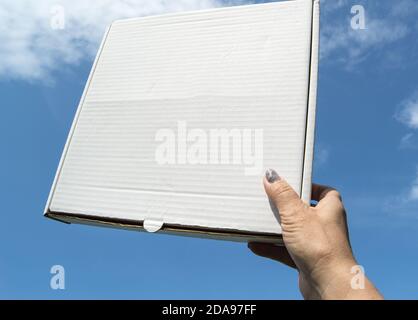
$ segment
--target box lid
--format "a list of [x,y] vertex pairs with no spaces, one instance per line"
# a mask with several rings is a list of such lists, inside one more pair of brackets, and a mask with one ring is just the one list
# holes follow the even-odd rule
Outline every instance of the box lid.
[[264,4],[250,5],[115,21],[106,32],[77,111],[46,207],[46,215],[63,218],[73,216],[100,221],[131,221],[150,231],[172,228],[182,230],[204,230],[232,234],[280,235],[281,230],[278,219],[271,210],[263,188],[261,179],[266,168],[275,168],[297,191],[305,201],[310,201],[310,194],[315,118],[318,53],[319,17],[319,1],[297,0]]

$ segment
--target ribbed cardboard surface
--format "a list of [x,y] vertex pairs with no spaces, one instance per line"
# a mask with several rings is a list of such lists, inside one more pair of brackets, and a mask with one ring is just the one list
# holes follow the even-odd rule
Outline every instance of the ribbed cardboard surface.
[[[315,120],[319,22],[319,5],[317,1],[296,0],[282,2],[226,8],[115,21],[106,33],[77,112],[47,204],[47,214],[69,220],[68,214],[100,221],[127,220],[152,228],[177,227],[182,232],[193,229],[230,233],[281,235],[279,221],[272,212],[262,186],[261,178],[266,168],[275,168],[301,195],[305,201],[309,201],[310,191]],[[167,145],[171,133],[176,152],[170,154],[174,160],[165,162],[158,159],[164,140]],[[230,139],[216,142],[211,133],[223,131]]]

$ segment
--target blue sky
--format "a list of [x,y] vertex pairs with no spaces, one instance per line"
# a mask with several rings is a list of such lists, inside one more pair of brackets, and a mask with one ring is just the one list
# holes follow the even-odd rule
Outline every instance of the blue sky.
[[[271,298],[300,299],[296,272],[274,262],[252,255],[245,244],[140,233],[75,225],[70,226],[43,218],[42,213],[67,135],[105,25],[114,18],[185,10],[222,5],[221,1],[165,1],[135,0],[115,1],[107,0],[86,2],[77,0],[56,2],[57,1],[3,1],[0,5],[0,137],[2,152],[0,160],[0,185],[2,221],[0,225],[0,298]],[[418,298],[418,84],[418,3],[414,0],[354,0],[322,0],[321,52],[318,101],[316,152],[314,181],[337,187],[342,193],[348,213],[352,242],[356,256],[368,275],[387,298]],[[50,289],[50,267],[57,264],[64,266],[66,273],[66,290]],[[364,5],[366,15],[366,30],[354,30],[350,28],[351,7],[356,4]],[[50,21],[57,9],[64,8],[66,23],[63,30],[51,30]],[[246,3],[231,0],[229,4]]]

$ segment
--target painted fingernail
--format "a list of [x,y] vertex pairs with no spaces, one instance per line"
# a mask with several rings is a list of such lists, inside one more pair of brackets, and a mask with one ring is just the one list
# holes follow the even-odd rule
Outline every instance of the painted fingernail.
[[277,172],[276,171],[272,169],[268,169],[265,174],[266,178],[269,183],[273,183],[280,180],[281,179]]

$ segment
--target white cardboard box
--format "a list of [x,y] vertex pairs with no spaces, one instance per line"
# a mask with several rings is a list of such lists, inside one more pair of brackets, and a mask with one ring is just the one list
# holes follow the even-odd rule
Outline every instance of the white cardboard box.
[[262,177],[266,168],[274,168],[297,190],[305,201],[310,201],[315,119],[319,36],[319,0],[295,0],[289,1],[224,8],[114,21],[105,34],[82,97],[61,159],[45,210],[46,216],[60,221],[104,225],[132,229],[234,240],[281,242],[281,229],[277,218],[271,210],[262,185]]

